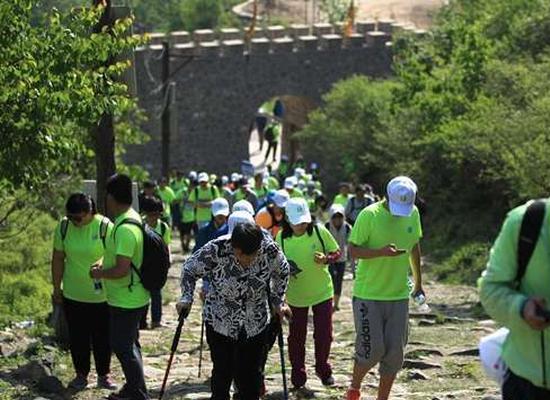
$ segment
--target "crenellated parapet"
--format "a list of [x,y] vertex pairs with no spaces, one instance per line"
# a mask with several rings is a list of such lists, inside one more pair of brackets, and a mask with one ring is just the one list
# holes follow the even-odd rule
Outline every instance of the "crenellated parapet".
[[166,34],[158,33],[148,34],[149,40],[148,44],[137,49],[137,51],[152,50],[161,50],[163,42],[168,42],[173,50],[177,53],[188,56],[211,56],[226,57],[272,53],[277,54],[310,51],[336,51],[366,47],[379,49],[391,46],[393,35],[399,32],[410,32],[411,34],[424,35],[425,31],[417,29],[413,26],[389,20],[371,21],[359,21],[355,24],[353,32],[350,36],[344,34],[345,27],[343,23],[336,24],[320,23],[309,26],[297,24],[286,27],[279,25],[262,28],[256,28],[251,35],[246,31],[234,28],[227,28],[216,31],[208,29],[197,30],[193,32],[179,31]]

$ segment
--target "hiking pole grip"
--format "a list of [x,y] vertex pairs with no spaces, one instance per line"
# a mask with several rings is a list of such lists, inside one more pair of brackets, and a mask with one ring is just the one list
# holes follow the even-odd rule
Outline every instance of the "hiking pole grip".
[[159,394],[159,400],[163,400],[162,399],[164,395],[169,374],[175,353],[177,350],[178,344],[180,339],[183,326],[185,319],[185,312],[180,312],[178,320],[178,324],[171,347],[171,351],[164,377],[163,382]]
[[283,328],[281,323],[280,329],[278,335],[278,344],[280,353],[281,365],[281,370],[283,382],[283,388],[284,400],[288,400],[289,396],[288,393],[288,389],[286,375],[285,359],[284,352],[284,345]]

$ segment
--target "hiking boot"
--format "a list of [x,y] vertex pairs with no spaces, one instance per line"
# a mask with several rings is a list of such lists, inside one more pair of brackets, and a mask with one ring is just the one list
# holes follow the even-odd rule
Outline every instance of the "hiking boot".
[[77,391],[81,391],[86,389],[88,384],[88,381],[86,376],[79,374],[77,374],[77,375],[68,385],[69,388]]
[[360,390],[352,388],[348,388],[345,400],[360,400],[361,396]]
[[102,376],[98,376],[97,383],[97,387],[100,388],[111,390],[113,391],[117,389],[117,385],[113,382],[109,375],[104,375]]
[[324,379],[321,379],[323,385],[328,387],[333,386],[335,385],[335,381],[332,375]]
[[295,387],[294,389],[296,398],[307,399],[311,399],[315,397],[315,392],[305,386],[302,386],[297,388]]

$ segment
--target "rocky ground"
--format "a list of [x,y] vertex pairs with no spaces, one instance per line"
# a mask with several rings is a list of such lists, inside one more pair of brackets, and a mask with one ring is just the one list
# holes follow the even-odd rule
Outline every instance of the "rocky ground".
[[[411,333],[404,370],[400,374],[391,399],[423,400],[428,399],[498,399],[496,386],[485,378],[480,368],[476,349],[479,339],[495,329],[494,323],[485,319],[480,310],[475,290],[470,287],[445,285],[427,280],[426,289],[432,310],[429,314],[411,313]],[[91,377],[89,388],[77,394],[66,391],[65,387],[72,377],[72,367],[68,353],[54,346],[45,332],[12,328],[0,333],[0,399],[63,399],[96,400],[105,397],[108,392],[95,389],[95,377]],[[211,367],[208,350],[205,348],[202,375],[198,378],[199,344],[201,323],[199,309],[195,307],[186,323],[172,368],[167,399],[209,399],[208,377]],[[176,324],[174,305],[178,295],[180,267],[184,257],[174,245],[174,263],[164,295],[164,328],[142,331],[141,338],[147,383],[155,399],[163,377]],[[312,337],[308,338],[308,363],[311,373],[308,385],[319,399],[342,399],[348,385],[352,362],[354,333],[350,298],[351,280],[346,279],[345,292],[340,311],[335,314],[332,359],[336,382],[335,388],[325,389],[314,375]],[[282,381],[280,371],[279,354],[275,346],[267,365],[268,399],[282,399]],[[363,399],[375,399],[377,377],[374,371],[365,382]],[[123,380],[118,362],[113,360],[114,377],[119,383]]]

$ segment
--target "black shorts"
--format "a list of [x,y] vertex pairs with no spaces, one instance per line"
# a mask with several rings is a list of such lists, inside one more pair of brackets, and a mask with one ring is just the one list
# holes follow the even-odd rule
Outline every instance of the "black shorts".
[[180,235],[187,235],[191,234],[194,230],[194,227],[195,223],[193,222],[181,222],[179,226],[180,231]]

